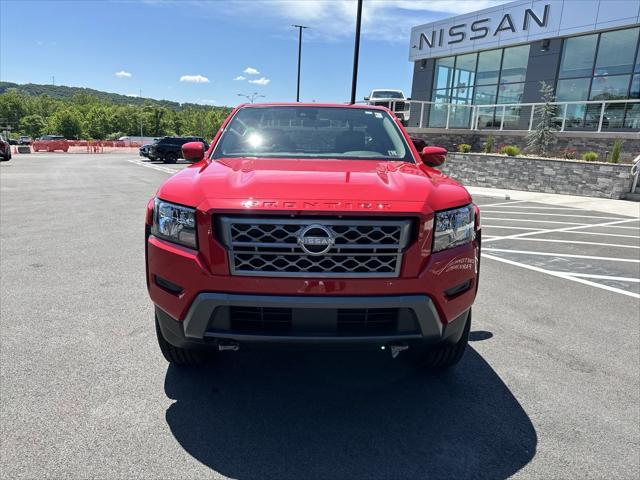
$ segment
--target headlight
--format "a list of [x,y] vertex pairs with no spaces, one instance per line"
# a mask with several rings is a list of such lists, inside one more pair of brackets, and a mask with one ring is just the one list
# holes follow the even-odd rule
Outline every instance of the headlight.
[[435,219],[435,224],[433,252],[437,252],[473,241],[474,233],[475,212],[472,204],[467,206],[446,211],[436,212]]
[[154,211],[153,224],[151,233],[160,238],[192,248],[197,249],[196,223],[195,216],[195,209],[166,202],[156,198],[154,206]]

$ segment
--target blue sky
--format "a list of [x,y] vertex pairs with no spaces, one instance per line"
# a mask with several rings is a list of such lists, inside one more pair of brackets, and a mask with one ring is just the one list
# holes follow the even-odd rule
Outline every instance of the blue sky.
[[[169,100],[221,105],[235,105],[242,100],[236,94],[258,92],[268,101],[295,101],[297,57],[297,31],[289,25],[299,23],[312,27],[304,33],[301,90],[302,101],[347,101],[350,96],[356,0],[286,0],[112,1],[0,0],[0,80],[21,83],[51,83],[53,75],[57,84],[87,87],[112,92]],[[499,0],[364,0],[363,22],[358,93],[359,100],[372,88],[400,88],[410,93],[412,65],[408,60],[409,31],[412,26],[506,2]]]

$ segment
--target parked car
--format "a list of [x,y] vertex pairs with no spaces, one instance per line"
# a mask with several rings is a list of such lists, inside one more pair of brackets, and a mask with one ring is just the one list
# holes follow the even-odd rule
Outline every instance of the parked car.
[[69,145],[67,141],[63,136],[55,135],[45,135],[32,142],[32,147],[33,151],[37,152],[42,151],[53,152],[57,150],[67,152],[69,148]]
[[31,145],[31,144],[33,141],[33,139],[29,136],[20,136],[18,140],[18,144],[21,145]]
[[463,355],[468,340],[472,307],[478,286],[481,234],[478,210],[466,189],[434,168],[444,162],[447,151],[430,145],[418,152],[398,119],[387,108],[359,105],[283,104],[238,106],[225,121],[207,154],[201,141],[182,145],[184,159],[200,163],[200,167],[183,169],[164,182],[146,207],[146,276],[149,294],[154,305],[158,345],[167,360],[176,365],[194,365],[206,358],[206,352],[235,351],[245,346],[272,345],[366,346],[389,351],[394,358],[401,352],[423,367],[444,368],[455,365]]
[[406,98],[402,90],[382,89],[373,89],[368,96],[364,98],[368,105],[383,106],[393,111],[396,116],[402,121],[405,126],[407,125],[410,118],[410,98]]
[[11,159],[12,157],[11,149],[9,141],[4,136],[0,134],[0,160],[3,161],[7,161]]
[[176,163],[178,159],[182,157],[182,153],[181,146],[187,143],[195,141],[202,142],[208,149],[208,145],[204,139],[200,137],[174,137],[166,136],[159,139],[151,145],[147,156],[152,160],[160,160],[166,163]]
[[139,149],[139,155],[146,158],[149,158],[149,152],[152,145],[153,144],[144,144],[146,145],[142,145]]

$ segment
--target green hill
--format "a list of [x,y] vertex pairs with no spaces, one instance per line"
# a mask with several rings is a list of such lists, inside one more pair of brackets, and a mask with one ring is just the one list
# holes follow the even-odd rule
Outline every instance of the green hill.
[[200,108],[207,109],[212,107],[203,105],[187,103],[181,104],[177,102],[166,100],[158,100],[150,98],[139,97],[135,97],[114,93],[106,92],[89,88],[79,87],[73,87],[61,85],[25,84],[18,84],[10,82],[0,82],[0,94],[13,90],[28,96],[39,96],[46,95],[52,99],[71,100],[75,97],[80,96],[89,96],[93,97],[97,100],[115,105],[134,105],[138,106],[147,105],[160,106],[174,110],[179,111],[184,108]]
[[12,138],[22,134],[36,137],[45,134],[59,134],[69,138],[106,139],[117,138],[124,135],[137,135],[159,137],[165,135],[190,135],[212,138],[222,122],[230,112],[229,107],[212,106],[133,97],[86,88],[62,86],[0,82],[0,127],[8,129]]

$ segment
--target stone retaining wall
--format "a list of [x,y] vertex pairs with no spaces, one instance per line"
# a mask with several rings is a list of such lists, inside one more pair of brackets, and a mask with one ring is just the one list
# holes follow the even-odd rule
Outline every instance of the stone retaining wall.
[[[562,158],[567,148],[575,148],[577,152],[577,158],[581,158],[582,154],[588,151],[593,151],[599,154],[599,160],[606,161],[607,153],[611,151],[615,138],[623,139],[621,162],[631,162],[640,152],[640,133],[611,132],[598,134],[593,132],[556,132],[557,143],[551,149],[552,155]],[[470,144],[473,151],[481,151],[489,134],[493,135],[495,151],[500,144],[516,145],[523,151],[527,145],[527,132],[509,131],[510,132],[431,129],[408,128],[410,136],[424,139],[428,144],[442,146],[451,151],[456,151],[459,144]]]
[[632,180],[629,164],[592,163],[577,161],[543,159],[524,157],[508,157],[499,155],[481,154],[464,154],[450,153],[440,170],[465,185],[472,186],[585,196],[616,199],[620,199],[626,193],[630,191]]

